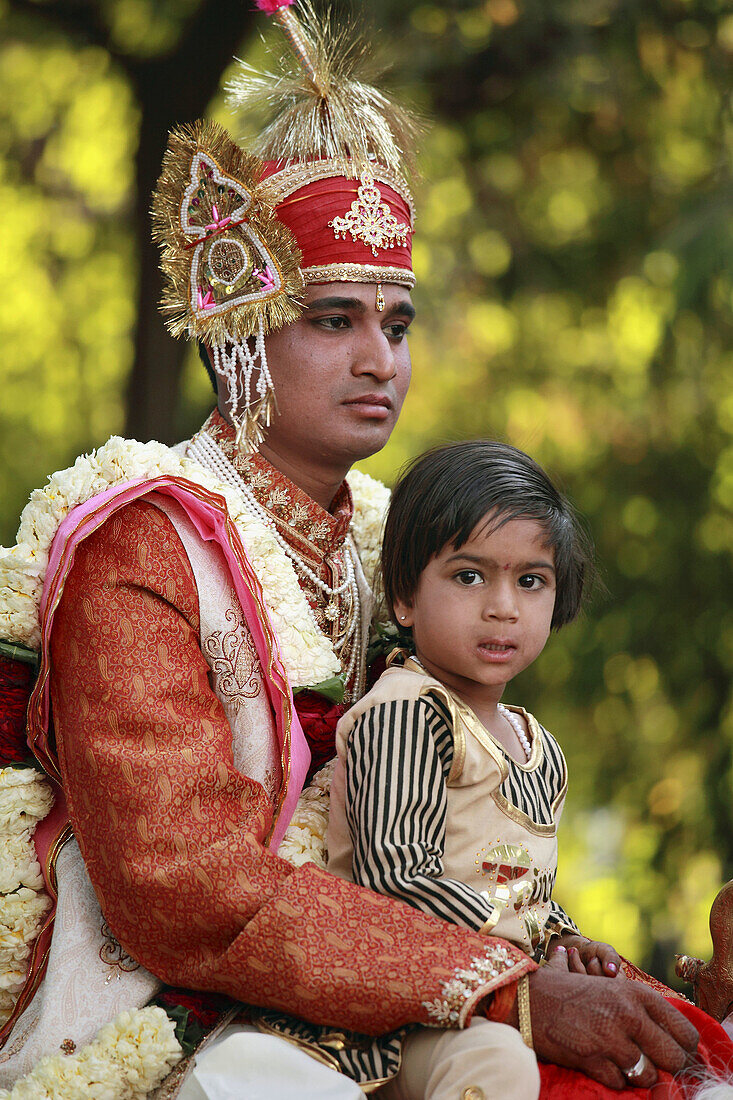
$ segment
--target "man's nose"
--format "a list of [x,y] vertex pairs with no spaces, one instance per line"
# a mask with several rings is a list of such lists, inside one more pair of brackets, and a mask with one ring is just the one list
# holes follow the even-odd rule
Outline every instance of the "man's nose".
[[380,327],[378,331],[365,336],[360,340],[358,348],[353,360],[352,371],[356,376],[371,375],[382,383],[388,381],[396,375],[396,366],[392,346]]

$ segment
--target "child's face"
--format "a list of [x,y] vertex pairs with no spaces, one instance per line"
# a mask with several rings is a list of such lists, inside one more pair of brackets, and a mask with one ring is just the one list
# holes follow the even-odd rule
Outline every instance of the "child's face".
[[467,698],[480,702],[498,702],[506,684],[534,661],[544,647],[550,631],[556,593],[554,551],[547,547],[544,531],[536,520],[514,519],[488,534],[489,516],[476,526],[468,541],[456,551],[450,543],[428,562],[419,579],[417,590],[409,604],[398,603],[394,608],[401,624],[412,628],[418,658],[428,671]]

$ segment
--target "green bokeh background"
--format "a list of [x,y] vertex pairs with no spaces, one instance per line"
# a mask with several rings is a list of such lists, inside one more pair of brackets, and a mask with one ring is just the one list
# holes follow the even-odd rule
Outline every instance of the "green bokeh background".
[[[400,425],[386,450],[364,466],[389,482],[403,462],[436,441],[483,436],[502,438],[530,452],[554,474],[589,520],[608,593],[597,596],[583,619],[554,638],[537,664],[510,688],[509,700],[525,704],[560,738],[569,760],[571,785],[562,831],[557,895],[588,935],[604,939],[667,980],[675,949],[708,955],[707,912],[720,884],[733,875],[733,717],[729,676],[733,658],[730,563],[733,546],[733,315],[730,67],[733,50],[733,17],[720,0],[471,0],[436,3],[375,1],[367,6],[394,64],[393,78],[434,122],[422,143],[414,255],[419,316],[411,338],[415,380]],[[4,277],[0,305],[2,345],[0,428],[0,540],[9,545],[30,488],[124,426],[135,322],[138,258],[131,222],[141,104],[128,66],[173,58],[187,21],[207,0],[111,0],[107,2],[0,0],[0,255]],[[197,358],[190,353],[172,403],[177,435],[191,434],[208,410],[211,394]],[[230,49],[259,60],[263,46],[245,37]],[[220,93],[208,112],[231,126]],[[94,35],[66,15],[87,11]]]

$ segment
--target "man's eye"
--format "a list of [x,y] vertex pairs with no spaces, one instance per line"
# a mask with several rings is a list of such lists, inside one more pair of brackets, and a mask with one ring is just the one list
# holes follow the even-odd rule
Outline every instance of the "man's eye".
[[520,577],[518,581],[519,586],[527,590],[532,590],[541,587],[545,584],[545,580],[542,576],[534,574],[525,574]]
[[329,330],[336,331],[348,328],[350,324],[348,318],[341,315],[334,315],[314,319],[314,323]]
[[407,334],[408,326],[401,322],[400,322],[387,325],[384,330],[389,339],[397,341],[402,339]]
[[454,576],[460,585],[467,587],[482,583],[481,574],[473,570],[461,570]]

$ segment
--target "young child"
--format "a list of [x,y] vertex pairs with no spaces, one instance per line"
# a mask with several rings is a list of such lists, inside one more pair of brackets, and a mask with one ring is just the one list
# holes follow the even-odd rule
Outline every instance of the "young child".
[[[401,630],[411,632],[415,656],[397,650],[377,684],[342,718],[337,731],[338,761],[332,784],[328,841],[329,871],[453,922],[511,940],[539,959],[551,943],[566,948],[570,970],[615,978],[621,963],[613,947],[585,939],[552,897],[557,858],[556,831],[567,788],[566,764],[558,743],[525,709],[500,703],[506,685],[541,654],[550,632],[573,620],[579,610],[592,552],[571,508],[534,461],[516,448],[496,442],[478,441],[445,446],[419,458],[397,484],[386,522],[381,561],[387,605]],[[407,1040],[403,1069],[388,1094],[399,1098],[457,1096],[455,1072],[440,1072],[435,1047],[461,1034],[425,1031]],[[497,1032],[497,1057],[489,1073],[484,1052],[477,1056],[491,1083],[491,1095],[535,1096],[536,1063],[518,1083],[519,1051],[507,1025],[490,1023]],[[462,1055],[451,1060],[476,1081],[480,1069]],[[498,1090],[502,1066],[513,1068]],[[479,1045],[485,1046],[490,1037],[482,1027]],[[440,1092],[440,1073],[451,1088]]]

